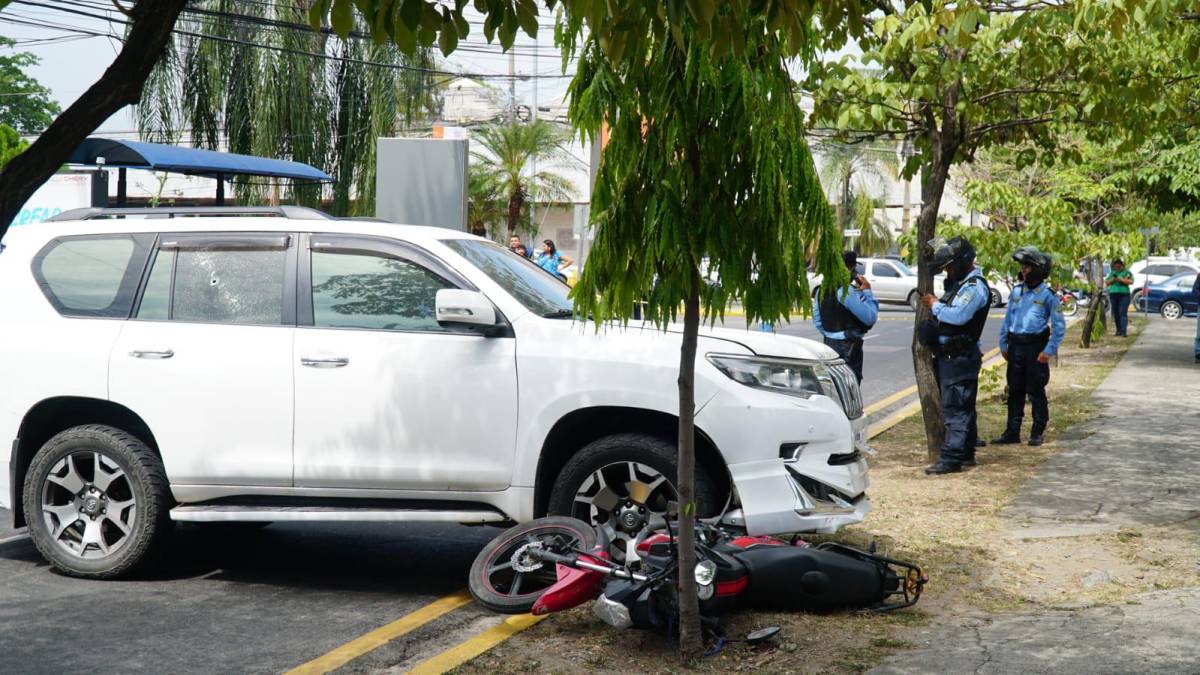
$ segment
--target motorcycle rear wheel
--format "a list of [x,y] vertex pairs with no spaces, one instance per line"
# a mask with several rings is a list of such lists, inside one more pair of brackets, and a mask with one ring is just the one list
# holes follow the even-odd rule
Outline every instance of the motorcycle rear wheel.
[[575,518],[552,516],[523,523],[505,531],[488,543],[475,558],[469,575],[469,590],[475,600],[492,611],[511,614],[529,613],[538,598],[558,580],[555,565],[525,558],[521,554],[530,547],[544,547],[551,550],[568,548],[587,551],[596,545],[596,532],[591,526]]

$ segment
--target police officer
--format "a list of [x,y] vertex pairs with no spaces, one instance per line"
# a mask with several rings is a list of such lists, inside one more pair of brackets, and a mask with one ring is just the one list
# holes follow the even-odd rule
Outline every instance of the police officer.
[[989,311],[990,290],[980,271],[974,267],[976,251],[966,238],[955,237],[936,248],[931,263],[933,273],[946,272],[945,292],[939,300],[927,293],[922,299],[923,304],[932,311],[933,319],[922,324],[920,340],[934,351],[935,367],[940,393],[945,439],[938,462],[925,469],[926,474],[935,475],[961,471],[962,467],[975,465],[975,450],[977,438],[976,398],[982,358],[979,342]]
[[827,293],[825,287],[819,289],[813,317],[814,326],[822,334],[825,344],[833,348],[854,372],[860,385],[863,377],[863,337],[876,324],[878,312],[878,301],[874,298],[869,281],[863,276],[856,274],[857,256],[854,251],[844,251],[843,259],[852,276],[851,288]]
[[999,335],[999,346],[1002,356],[1007,360],[1008,410],[1006,431],[992,443],[1007,444],[1019,443],[1026,395],[1031,401],[1033,423],[1028,443],[1031,447],[1041,445],[1049,417],[1045,387],[1049,379],[1049,361],[1057,352],[1065,333],[1065,324],[1059,299],[1046,282],[1051,271],[1052,261],[1049,255],[1031,246],[1023,246],[1014,251],[1012,258],[1021,265],[1022,284],[1013,289]]

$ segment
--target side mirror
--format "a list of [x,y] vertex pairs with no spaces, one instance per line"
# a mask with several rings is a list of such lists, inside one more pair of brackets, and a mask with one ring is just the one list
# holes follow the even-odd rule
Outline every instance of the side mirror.
[[481,292],[458,289],[443,289],[436,292],[435,315],[439,324],[491,327],[496,324],[496,314],[494,306]]

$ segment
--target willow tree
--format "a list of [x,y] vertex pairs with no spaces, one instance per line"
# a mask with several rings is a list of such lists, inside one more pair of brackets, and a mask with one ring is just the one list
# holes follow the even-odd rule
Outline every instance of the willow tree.
[[[324,169],[334,178],[331,210],[338,215],[372,215],[376,175],[376,138],[390,135],[438,107],[430,51],[418,48],[408,57],[393,43],[374,43],[362,33],[349,33],[343,38],[307,26],[307,4],[288,0],[267,0],[251,3],[228,0],[203,0],[191,3],[179,23],[179,31],[151,75],[138,108],[139,133],[148,140],[171,142],[180,141],[179,126],[189,127],[193,146],[303,162]],[[234,183],[238,199],[249,203],[280,198],[280,189],[240,176]],[[323,197],[320,185],[298,183],[284,188],[283,195],[303,204],[318,205]],[[354,28],[365,29],[367,24],[358,20]]]
[[[765,19],[738,5],[712,7],[720,27],[714,42],[704,39],[701,24],[687,17],[674,24],[643,2],[618,3],[626,20],[597,25],[583,38],[582,17],[568,15],[559,28],[566,52],[579,52],[578,71],[570,86],[569,118],[585,137],[595,138],[606,123],[610,130],[592,197],[591,214],[595,237],[584,272],[571,293],[580,316],[629,321],[636,301],[645,297],[644,316],[665,328],[684,308],[679,373],[678,475],[681,630],[681,646],[685,655],[697,652],[701,640],[695,580],[687,571],[695,567],[693,528],[697,507],[694,489],[694,373],[700,320],[715,321],[732,299],[743,303],[749,321],[779,321],[807,304],[805,242],[819,241],[817,265],[831,277],[840,268],[840,234],[836,229],[805,138],[805,126],[786,63],[791,53],[785,36]],[[704,259],[721,283],[706,285],[699,269]],[[645,26],[643,31],[620,30],[621,25]]]

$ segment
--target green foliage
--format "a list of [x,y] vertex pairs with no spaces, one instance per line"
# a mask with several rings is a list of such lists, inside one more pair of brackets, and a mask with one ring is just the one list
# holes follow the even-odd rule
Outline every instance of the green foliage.
[[6,124],[0,124],[0,168],[6,164],[14,157],[22,152],[27,148],[28,144],[21,139],[17,131]]
[[850,227],[860,230],[861,234],[853,239],[853,248],[862,256],[879,256],[885,254],[895,244],[895,238],[887,221],[879,215],[878,210],[883,204],[882,200],[869,198],[865,193],[858,193],[851,204],[848,223]]
[[504,223],[507,212],[503,181],[498,172],[490,171],[485,167],[477,164],[469,167],[468,184],[468,202],[467,225],[470,232],[476,235],[497,237],[500,233],[500,224]]
[[[666,22],[628,39],[645,47],[644,56],[613,64],[602,41],[604,33],[591,33],[583,43],[578,73],[570,88],[572,122],[587,136],[595,136],[605,122],[611,123],[609,141],[603,153],[591,211],[595,239],[587,265],[572,294],[579,312],[597,318],[630,319],[636,299],[647,299],[646,316],[660,323],[672,320],[698,278],[701,260],[720,283],[706,288],[702,301],[704,314],[714,321],[731,301],[741,301],[750,321],[779,321],[799,309],[807,312],[806,247],[815,244],[817,270],[845,284],[846,271],[840,261],[840,233],[836,230],[806,142],[802,117],[786,67],[787,37],[750,12],[736,14],[737,2],[721,7],[714,21],[736,22],[736,33],[747,41],[745,49],[725,52],[719,57],[701,40],[702,28],[685,20],[677,30],[666,30]],[[567,23],[564,30],[580,30],[579,21]]]
[[[431,74],[398,67],[430,68],[433,64],[429,52],[422,49],[406,57],[393,44],[374,44],[357,36],[341,40],[314,31],[285,27],[271,29],[223,17],[187,13],[179,22],[180,30],[219,39],[204,39],[182,33],[174,39],[150,76],[137,109],[139,133],[149,141],[176,143],[180,125],[192,129],[192,142],[199,147],[298,161],[320,167],[334,177],[332,212],[338,215],[372,215],[376,183],[376,138],[393,135],[399,127],[429,114],[439,106]],[[233,4],[227,0],[204,0],[193,4],[194,8],[236,12],[265,20],[292,24],[305,22],[306,14],[288,0]],[[288,191],[271,190],[258,179],[242,178],[235,183],[237,198],[247,204],[289,197]],[[290,199],[317,207],[323,195],[321,186],[304,182],[290,187]],[[344,59],[332,62],[302,52],[339,54]],[[262,49],[225,40],[267,44],[279,50]]]
[[485,126],[475,132],[473,140],[487,152],[473,152],[474,168],[498,183],[504,200],[507,204],[505,220],[508,233],[533,233],[538,229],[530,218],[529,206],[531,198],[536,197],[544,201],[557,202],[573,199],[576,190],[570,181],[556,172],[543,169],[532,175],[525,169],[532,161],[550,163],[568,157],[563,145],[568,139],[567,132],[554,124],[543,120],[527,123],[504,123]]
[[[755,40],[743,36],[742,17],[754,17],[760,28],[778,36],[786,55],[807,54],[815,28],[835,45],[862,31],[866,9],[861,0],[674,0],[655,2],[584,0],[472,0],[473,9],[484,16],[482,31],[488,43],[498,41],[506,49],[512,46],[519,30],[531,37],[536,36],[543,8],[550,14],[560,7],[571,22],[586,23],[602,54],[615,63],[626,63],[650,52],[669,30],[681,45],[687,40],[699,41],[715,60],[731,53],[739,56]],[[444,55],[449,55],[472,30],[463,13],[469,0],[455,0],[452,4],[435,0],[315,0],[307,17],[311,26],[331,25],[338,35],[345,37],[352,28],[354,11],[365,20],[377,42],[393,42],[406,55],[437,44]],[[566,36],[573,41],[578,35],[575,29],[568,29]]]
[[[48,89],[25,73],[25,69],[38,64],[40,60],[31,53],[17,52],[10,54],[0,54],[0,122],[23,134],[37,134],[47,127],[60,111],[60,107],[51,97]],[[8,51],[15,44],[14,40],[0,36],[0,50]]]

